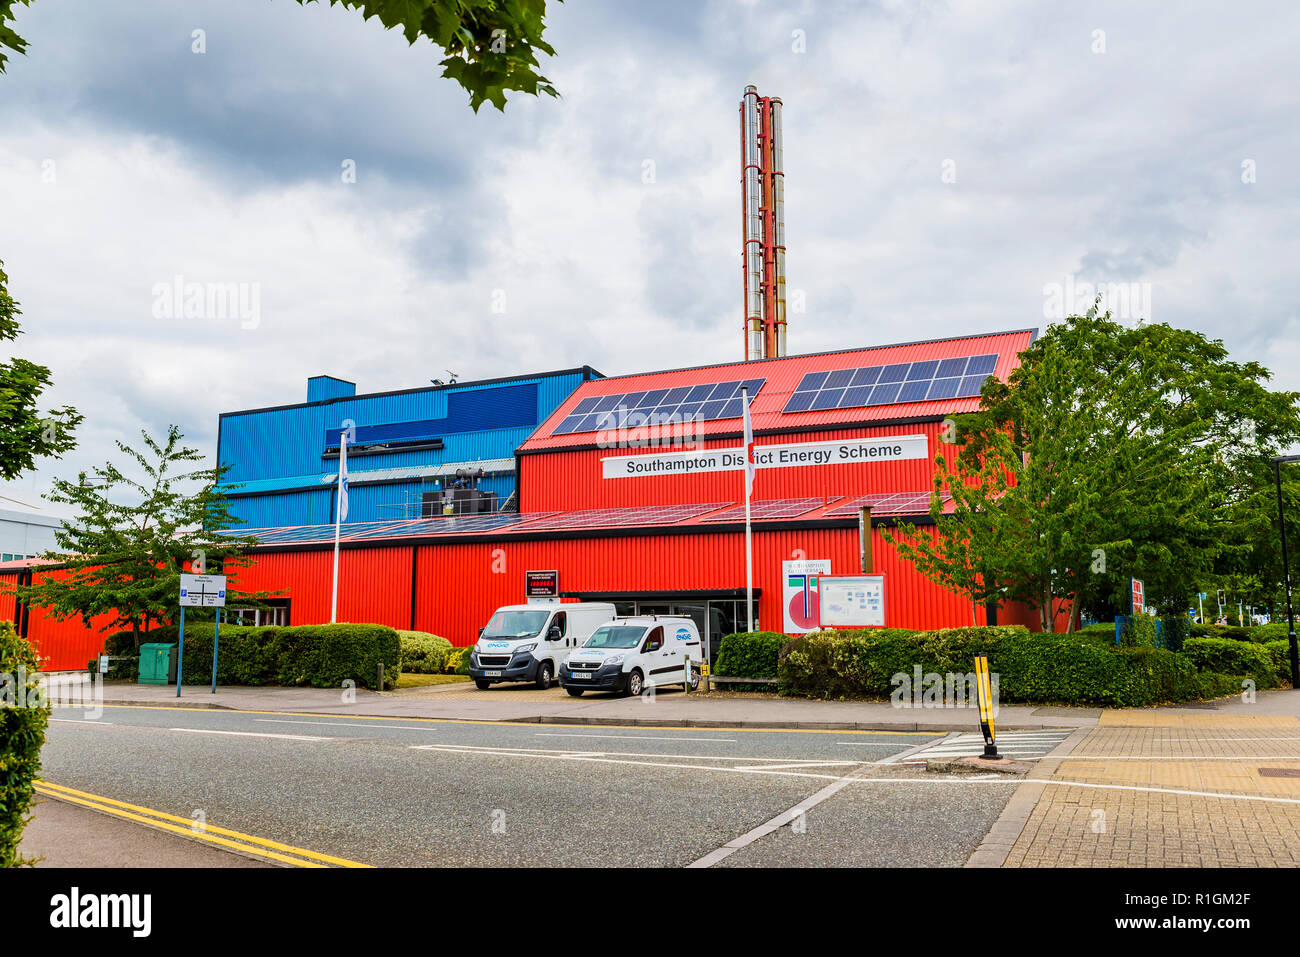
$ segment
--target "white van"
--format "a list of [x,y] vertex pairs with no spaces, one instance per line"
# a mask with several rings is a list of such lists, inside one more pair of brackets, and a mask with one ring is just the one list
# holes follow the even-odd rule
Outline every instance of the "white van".
[[616,609],[611,603],[584,603],[530,604],[504,606],[496,610],[471,650],[468,672],[480,690],[499,682],[533,682],[541,689],[549,688],[568,654],[580,646],[597,628],[615,617]]
[[597,628],[583,646],[569,655],[559,673],[560,683],[571,696],[579,697],[588,689],[640,695],[645,688],[676,684],[689,685],[693,691],[699,684],[698,666],[702,658],[702,644],[696,624],[688,617],[640,616],[616,619]]

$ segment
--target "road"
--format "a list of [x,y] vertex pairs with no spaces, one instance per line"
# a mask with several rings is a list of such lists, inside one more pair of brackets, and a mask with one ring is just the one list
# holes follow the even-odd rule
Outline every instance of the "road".
[[[891,762],[943,736],[918,733],[628,727],[490,723],[168,708],[108,707],[99,721],[83,720],[82,711],[55,711],[42,757],[42,779],[52,785],[171,815],[173,829],[191,820],[254,838],[260,848],[283,845],[346,861],[379,866],[960,866],[984,837],[1012,795],[1017,780],[991,776],[944,778]],[[789,813],[812,799],[802,814]]]

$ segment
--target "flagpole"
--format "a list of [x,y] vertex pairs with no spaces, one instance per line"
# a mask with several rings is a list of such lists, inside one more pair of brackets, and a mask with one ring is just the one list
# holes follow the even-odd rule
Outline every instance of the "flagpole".
[[742,386],[742,410],[744,426],[745,456],[745,540],[746,562],[746,595],[748,630],[751,634],[754,630],[753,601],[753,565],[751,511],[751,497],[754,469],[752,425],[749,410],[749,400],[746,386]]
[[340,467],[336,482],[336,514],[333,557],[333,574],[331,612],[331,623],[336,623],[337,618],[340,540],[340,529],[345,492],[347,429],[340,434]]

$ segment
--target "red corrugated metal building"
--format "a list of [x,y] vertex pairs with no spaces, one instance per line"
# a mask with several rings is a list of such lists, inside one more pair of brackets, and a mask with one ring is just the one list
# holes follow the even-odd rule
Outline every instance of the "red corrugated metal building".
[[[520,512],[345,525],[340,564],[339,620],[375,622],[445,635],[458,645],[469,645],[496,606],[524,602],[526,571],[556,570],[564,598],[616,602],[621,611],[690,614],[716,639],[745,626],[744,485],[740,383],[749,391],[758,467],[753,492],[753,550],[757,627],[783,631],[783,561],[826,560],[835,575],[860,573],[859,506],[870,503],[872,572],[885,575],[886,625],[916,628],[985,623],[985,611],[925,580],[883,541],[880,528],[903,516],[924,526],[944,418],[977,409],[979,383],[989,374],[1005,379],[1037,331],[1018,331],[604,378],[583,383],[517,451]],[[239,571],[233,586],[281,592],[282,620],[304,625],[329,621],[333,526],[260,530],[254,565]],[[1003,608],[998,620],[1034,625],[1027,608]],[[47,640],[34,614],[29,626],[44,654]]]

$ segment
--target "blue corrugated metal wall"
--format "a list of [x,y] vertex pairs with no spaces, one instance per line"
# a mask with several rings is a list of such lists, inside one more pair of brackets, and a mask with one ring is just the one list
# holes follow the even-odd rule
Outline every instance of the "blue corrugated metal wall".
[[[421,423],[410,435],[435,436],[443,440],[444,448],[349,457],[349,474],[355,479],[368,470],[512,458],[515,450],[585,378],[581,371],[388,395],[347,397],[273,409],[224,414],[219,420],[219,458],[229,468],[224,483],[320,475],[336,471],[338,459],[322,457],[328,442],[337,445],[337,433],[346,418],[357,425],[359,442],[396,437],[387,429],[372,428],[403,423]],[[310,490],[233,497],[230,511],[251,527],[328,523],[332,521],[333,497],[330,487],[314,487]],[[379,485],[352,485],[349,496],[349,522],[400,517],[406,491],[419,492],[420,481]],[[505,500],[516,486],[514,475],[490,477],[480,484]]]

